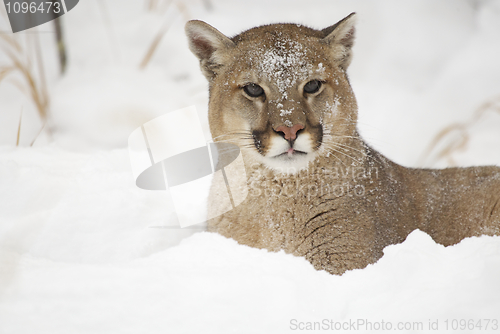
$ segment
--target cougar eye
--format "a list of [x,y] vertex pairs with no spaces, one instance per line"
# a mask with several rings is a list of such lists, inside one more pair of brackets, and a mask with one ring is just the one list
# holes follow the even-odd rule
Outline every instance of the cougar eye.
[[316,80],[312,80],[305,85],[303,89],[305,93],[312,94],[317,92],[320,88],[322,83],[320,81]]
[[250,83],[243,87],[245,93],[251,97],[258,97],[264,95],[264,91],[263,88],[256,84],[252,83]]

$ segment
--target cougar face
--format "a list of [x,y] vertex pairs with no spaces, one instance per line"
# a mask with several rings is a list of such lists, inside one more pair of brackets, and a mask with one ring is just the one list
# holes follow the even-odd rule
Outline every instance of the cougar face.
[[337,24],[321,31],[294,24],[274,24],[251,29],[230,39],[202,21],[191,21],[187,28],[191,49],[200,59],[202,70],[210,84],[210,97],[209,116],[213,140],[231,142],[241,147],[247,161],[260,163],[273,169],[288,173],[292,173],[304,168],[319,155],[326,154],[342,144],[342,139],[355,134],[356,104],[345,71],[350,61],[350,48],[353,36],[353,21],[350,16]]

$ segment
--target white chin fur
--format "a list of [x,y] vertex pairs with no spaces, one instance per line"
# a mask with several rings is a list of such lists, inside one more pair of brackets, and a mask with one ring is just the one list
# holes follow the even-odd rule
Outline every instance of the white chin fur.
[[290,147],[288,143],[285,139],[278,137],[272,138],[269,149],[265,157],[263,157],[262,161],[266,166],[271,168],[276,171],[287,174],[294,174],[302,169],[306,169],[308,165],[317,155],[313,152],[312,140],[309,134],[305,133],[298,136],[294,143],[294,149],[298,151],[306,153],[306,154],[295,153],[291,156],[284,154]]
[[262,162],[268,167],[278,172],[286,174],[294,174],[298,172],[303,169],[307,169],[308,165],[314,159],[316,155],[313,153],[309,153],[305,155],[296,155],[290,158],[287,156],[283,156],[272,158],[267,157],[263,157]]

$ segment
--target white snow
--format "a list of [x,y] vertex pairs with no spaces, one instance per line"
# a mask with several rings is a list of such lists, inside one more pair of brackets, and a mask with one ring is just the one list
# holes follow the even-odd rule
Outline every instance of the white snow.
[[[289,89],[295,85],[298,80],[305,77],[308,73],[312,72],[312,65],[305,62],[305,55],[304,46],[296,41],[285,38],[275,40],[274,49],[258,49],[251,56],[259,67],[259,73],[261,73],[266,77],[268,81],[275,83],[282,97],[278,102],[281,102],[287,99],[287,93]],[[278,38],[281,36],[278,33]]]
[[[232,240],[194,228],[179,229],[167,192],[140,190],[135,185],[126,147],[128,135],[136,128],[162,114],[195,104],[206,124],[207,85],[194,56],[190,55],[183,29],[186,19],[202,19],[230,36],[256,25],[275,22],[294,22],[318,28],[328,27],[355,10],[359,16],[354,58],[348,73],[360,107],[360,130],[370,144],[395,161],[410,166],[422,166],[421,156],[435,134],[451,123],[468,121],[481,105],[500,96],[500,0],[411,1],[264,1],[242,2],[223,0],[175,2],[167,8],[162,0],[158,11],[146,11],[148,1],[84,0],[63,18],[69,61],[66,75],[59,77],[51,23],[38,27],[51,103],[51,136],[45,132],[29,147],[42,125],[30,100],[8,80],[0,82],[0,333],[298,333],[309,326],[366,321],[374,325],[391,322],[392,329],[378,332],[434,333],[450,331],[463,320],[482,321],[483,328],[465,329],[464,333],[499,333],[500,323],[500,237],[471,238],[446,248],[435,243],[424,232],[414,231],[403,244],[386,247],[384,256],[375,264],[337,276],[314,270],[305,259],[242,246]],[[500,164],[500,114],[492,109],[470,129],[470,140],[463,150],[452,155],[459,165]],[[158,31],[167,23],[169,27],[146,69],[138,67]],[[14,147],[21,108],[23,112],[20,147]],[[16,35],[22,45],[28,45],[29,32]],[[9,27],[1,14],[0,31]],[[445,166],[448,160],[440,159],[431,166]],[[497,330],[492,321],[485,330],[486,319],[497,319]],[[371,332],[365,325],[351,332]],[[8,61],[0,50],[0,67]],[[418,327],[395,331],[397,325]]]

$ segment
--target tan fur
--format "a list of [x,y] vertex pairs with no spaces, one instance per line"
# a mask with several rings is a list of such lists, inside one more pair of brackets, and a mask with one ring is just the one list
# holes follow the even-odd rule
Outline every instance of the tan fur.
[[[212,135],[215,141],[236,143],[241,148],[245,164],[249,195],[243,203],[225,214],[209,221],[209,230],[234,239],[242,244],[274,251],[282,250],[309,260],[315,268],[338,274],[373,263],[383,255],[383,247],[403,241],[412,230],[420,229],[431,235],[435,242],[450,246],[469,236],[500,235],[500,167],[454,168],[439,170],[405,168],[392,162],[365,144],[356,131],[357,104],[345,72],[351,60],[351,49],[354,37],[354,14],[338,23],[321,31],[294,24],[275,24],[253,28],[230,39],[202,21],[191,21],[185,26],[191,49],[200,60],[202,71],[208,79],[210,88],[209,118]],[[279,129],[284,126],[290,127],[299,123],[305,128],[299,131],[293,145],[288,143]],[[218,206],[217,194],[225,187],[222,180],[215,179],[211,193],[210,210]],[[248,96],[243,89],[249,82],[263,87],[264,95],[259,97]],[[304,84],[317,79],[323,83],[319,92],[310,95],[304,92]],[[296,149],[287,156],[287,144]],[[282,158],[276,156],[283,151]]]

